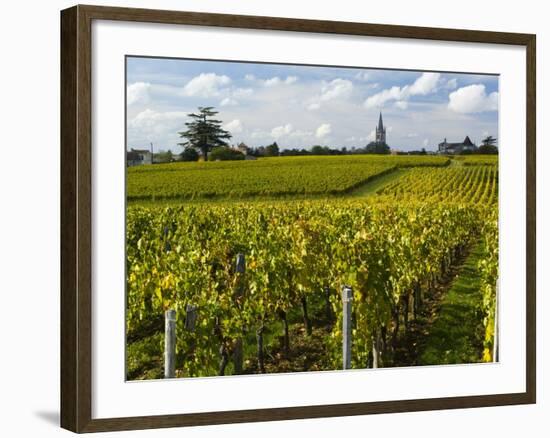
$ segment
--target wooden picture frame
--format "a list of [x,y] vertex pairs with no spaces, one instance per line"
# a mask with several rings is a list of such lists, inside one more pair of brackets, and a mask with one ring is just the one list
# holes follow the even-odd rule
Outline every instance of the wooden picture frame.
[[[76,432],[91,432],[298,419],[508,405],[536,403],[536,286],[535,281],[536,161],[536,35],[511,33],[310,20],[283,18],[88,6],[76,6],[61,12],[61,427]],[[168,415],[93,419],[92,414],[92,253],[92,168],[91,139],[92,131],[91,48],[93,20],[105,20],[318,33],[378,37],[415,39],[522,46],[526,48],[526,121],[527,168],[526,219],[527,226],[526,243],[526,392],[519,393],[325,405]]]

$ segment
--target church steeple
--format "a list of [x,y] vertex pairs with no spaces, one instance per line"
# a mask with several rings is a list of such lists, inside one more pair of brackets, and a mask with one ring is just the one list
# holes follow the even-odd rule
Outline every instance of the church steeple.
[[386,142],[386,129],[383,124],[383,121],[381,112],[380,112],[378,125],[375,130],[376,134],[375,139],[376,143],[383,144],[387,143]]
[[380,111],[378,126],[378,130],[382,131],[384,127],[383,128],[383,124],[382,115]]

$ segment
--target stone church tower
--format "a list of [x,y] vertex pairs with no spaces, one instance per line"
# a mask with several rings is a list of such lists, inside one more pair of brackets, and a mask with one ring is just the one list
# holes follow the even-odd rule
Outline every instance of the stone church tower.
[[383,124],[382,115],[380,111],[380,113],[378,125],[376,128],[375,142],[379,144],[385,144],[386,142],[386,129]]

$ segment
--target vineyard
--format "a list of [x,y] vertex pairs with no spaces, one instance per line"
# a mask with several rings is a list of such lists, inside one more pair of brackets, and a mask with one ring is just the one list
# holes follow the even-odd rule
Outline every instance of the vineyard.
[[127,195],[128,200],[194,199],[199,198],[241,198],[270,195],[275,196],[325,194],[341,194],[349,191],[377,176],[398,168],[414,166],[448,166],[449,158],[428,156],[419,159],[403,156],[389,158],[379,157],[352,156],[328,157],[318,157],[282,157],[242,162],[237,161],[188,163],[179,163],[151,166],[132,167],[128,171],[128,180]]
[[[127,299],[128,379],[162,377],[162,361],[164,314],[169,308],[176,311],[176,376],[181,377],[301,370],[330,370],[342,368],[343,317],[342,286],[352,290],[351,343],[351,368],[416,365],[403,359],[402,349],[415,349],[407,343],[420,320],[474,245],[479,247],[482,257],[475,261],[480,276],[479,323],[482,331],[477,362],[494,360],[496,281],[498,274],[498,169],[495,160],[450,160],[444,157],[344,157],[323,157],[273,158],[249,162],[187,163],[142,167],[128,171],[128,199],[135,201],[127,208]],[[368,196],[348,196],[355,188],[375,182],[377,178],[387,178],[387,183]],[[316,194],[320,197],[261,201],[261,196],[283,196]],[[137,200],[174,199],[188,200],[169,205],[140,204]],[[193,198],[222,197],[218,203],[193,202]],[[246,197],[255,195],[260,198],[250,203]]]
[[424,169],[414,168],[397,181],[387,186],[379,192],[380,196],[377,201],[397,202],[421,200],[432,202],[443,202],[491,205],[498,201],[498,171],[496,166],[484,166],[453,167]]
[[467,166],[484,165],[498,165],[498,155],[464,155],[462,156],[457,156],[453,158],[455,160]]

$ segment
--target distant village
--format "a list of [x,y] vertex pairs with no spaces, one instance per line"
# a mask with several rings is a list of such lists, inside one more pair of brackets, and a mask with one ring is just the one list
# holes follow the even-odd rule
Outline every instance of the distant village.
[[[380,113],[378,123],[375,129],[375,139],[364,147],[354,147],[330,148],[329,146],[315,145],[308,149],[296,149],[280,148],[277,142],[264,146],[250,147],[243,142],[237,145],[215,147],[208,155],[208,160],[213,161],[236,160],[254,160],[261,157],[292,156],[323,155],[383,154],[398,155],[456,155],[479,154],[498,154],[497,139],[491,136],[487,136],[478,147],[467,134],[462,142],[449,142],[446,137],[434,150],[427,150],[423,148],[411,151],[401,151],[390,147],[387,142],[386,135],[386,128],[383,122],[382,113]],[[170,150],[159,150],[155,152],[152,142],[149,149],[139,149],[131,148],[127,153],[127,166],[133,166],[181,161],[198,161],[202,158],[200,152],[192,148],[186,147],[183,152],[175,154]]]

